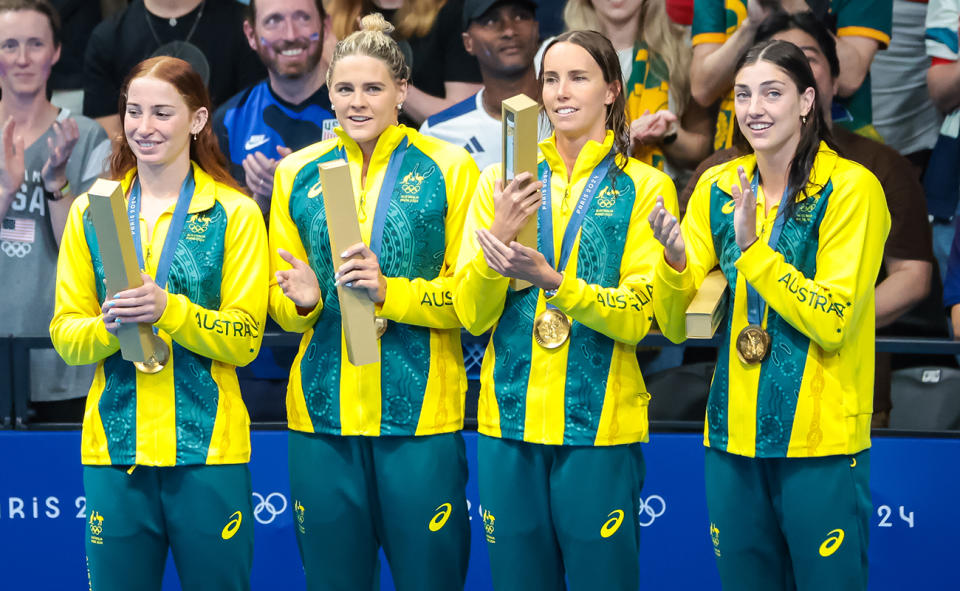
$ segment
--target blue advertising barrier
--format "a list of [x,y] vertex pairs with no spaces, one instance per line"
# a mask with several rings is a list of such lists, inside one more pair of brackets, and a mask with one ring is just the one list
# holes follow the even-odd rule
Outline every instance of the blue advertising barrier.
[[[0,432],[0,590],[54,590],[87,588],[83,542],[88,525],[81,480],[79,432]],[[955,469],[960,453],[960,439],[876,438],[873,446],[871,485],[874,507],[870,533],[870,591],[902,589],[955,589],[953,538],[960,514],[956,500],[960,494],[960,471]],[[640,504],[642,589],[719,589],[705,504],[701,436],[694,434],[655,433],[644,450],[648,473]],[[255,558],[251,582],[254,590],[304,589],[304,580],[295,541],[286,463],[286,434],[282,431],[253,432],[254,457],[251,463],[256,523]],[[471,475],[468,490],[472,528],[471,558],[467,590],[492,589],[477,495],[476,472],[476,433],[465,433]],[[168,564],[163,590],[179,590],[172,561]],[[382,590],[392,590],[388,567],[384,562]]]

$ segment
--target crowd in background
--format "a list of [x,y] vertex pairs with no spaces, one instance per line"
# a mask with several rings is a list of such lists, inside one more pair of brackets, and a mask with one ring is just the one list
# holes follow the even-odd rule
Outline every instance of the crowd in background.
[[[45,336],[53,310],[53,285],[59,243],[70,202],[101,175],[110,140],[121,136],[117,93],[132,66],[153,55],[174,55],[190,62],[207,84],[215,109],[214,130],[233,177],[268,215],[276,166],[285,155],[332,136],[336,121],[326,86],[327,66],[335,43],[358,28],[358,17],[377,10],[393,23],[412,72],[400,122],[465,148],[482,168],[500,160],[500,101],[522,92],[536,98],[540,47],[566,29],[595,29],[610,39],[618,53],[626,92],[631,155],[669,174],[678,186],[681,210],[705,167],[735,153],[732,89],[735,62],[755,42],[782,34],[803,49],[830,104],[824,105],[842,154],[868,167],[882,182],[893,223],[876,289],[878,335],[960,336],[960,251],[954,223],[960,192],[960,63],[957,56],[960,1],[954,0],[505,0],[493,4],[463,0],[257,0],[255,8],[234,0],[51,0],[59,12],[52,33],[41,19],[32,30],[0,18],[0,118],[3,148],[0,160],[0,276],[6,286],[0,335]],[[85,367],[67,369],[52,350],[32,352],[32,407],[40,420],[79,421],[92,371]],[[276,346],[265,350],[247,374],[250,396],[260,387],[269,397],[285,382],[293,351]],[[890,356],[878,353],[874,425],[883,426],[890,409]],[[550,135],[549,121],[541,117],[540,138]],[[0,9],[18,6],[18,0],[0,0]],[[820,26],[830,33],[818,39]]]

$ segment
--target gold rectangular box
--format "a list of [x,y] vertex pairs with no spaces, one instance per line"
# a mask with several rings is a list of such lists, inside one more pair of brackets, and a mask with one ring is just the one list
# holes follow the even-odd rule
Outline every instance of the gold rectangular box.
[[728,294],[726,278],[719,269],[714,269],[704,279],[694,298],[689,305],[686,311],[686,337],[692,339],[709,339],[713,337],[726,312],[726,298]]
[[[143,285],[136,252],[128,220],[123,190],[119,182],[100,178],[95,181],[88,191],[89,207],[104,268],[105,286],[108,297],[125,290]],[[127,361],[142,362],[154,355],[153,327],[145,322],[120,326],[117,332],[122,358]]]
[[[537,180],[537,156],[539,104],[525,94],[518,94],[502,102],[502,177],[505,185],[522,172],[529,172]],[[526,224],[518,233],[517,242],[536,250],[538,226],[536,213],[531,215]],[[527,281],[513,280],[513,289],[524,289],[530,285]]]
[[[319,169],[334,271],[345,262],[340,256],[348,247],[362,241],[348,164],[342,158],[319,165]],[[380,357],[375,324],[375,304],[364,291],[338,285],[337,289],[348,357],[351,364],[357,366],[380,362]]]

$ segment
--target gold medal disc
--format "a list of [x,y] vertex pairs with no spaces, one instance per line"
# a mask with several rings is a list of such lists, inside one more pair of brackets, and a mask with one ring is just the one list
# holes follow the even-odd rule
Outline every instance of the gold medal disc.
[[565,314],[556,308],[548,308],[536,318],[534,324],[534,338],[539,345],[547,349],[554,349],[559,347],[564,344],[569,337],[571,329],[571,325]]
[[169,360],[170,354],[170,350],[166,343],[157,335],[153,335],[154,343],[154,354],[149,358],[142,362],[134,362],[136,369],[142,373],[149,374],[155,374],[163,370]]
[[376,336],[378,340],[384,335],[388,328],[388,320],[380,317],[375,317]]
[[749,324],[738,335],[736,343],[736,348],[739,359],[746,364],[756,364],[761,362],[765,359],[769,352],[771,344],[771,338],[768,332],[760,326],[756,324]]

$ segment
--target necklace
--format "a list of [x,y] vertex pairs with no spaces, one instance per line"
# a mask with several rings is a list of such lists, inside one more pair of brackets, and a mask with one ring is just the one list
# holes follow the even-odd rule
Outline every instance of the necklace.
[[[196,30],[199,22],[202,17],[204,8],[207,0],[202,0],[197,11],[197,15],[183,42],[189,42]],[[162,46],[163,44],[152,22],[151,13],[147,10],[145,10],[145,16],[148,27],[158,46]],[[171,27],[176,26],[178,19],[175,17],[171,17],[168,21]]]

